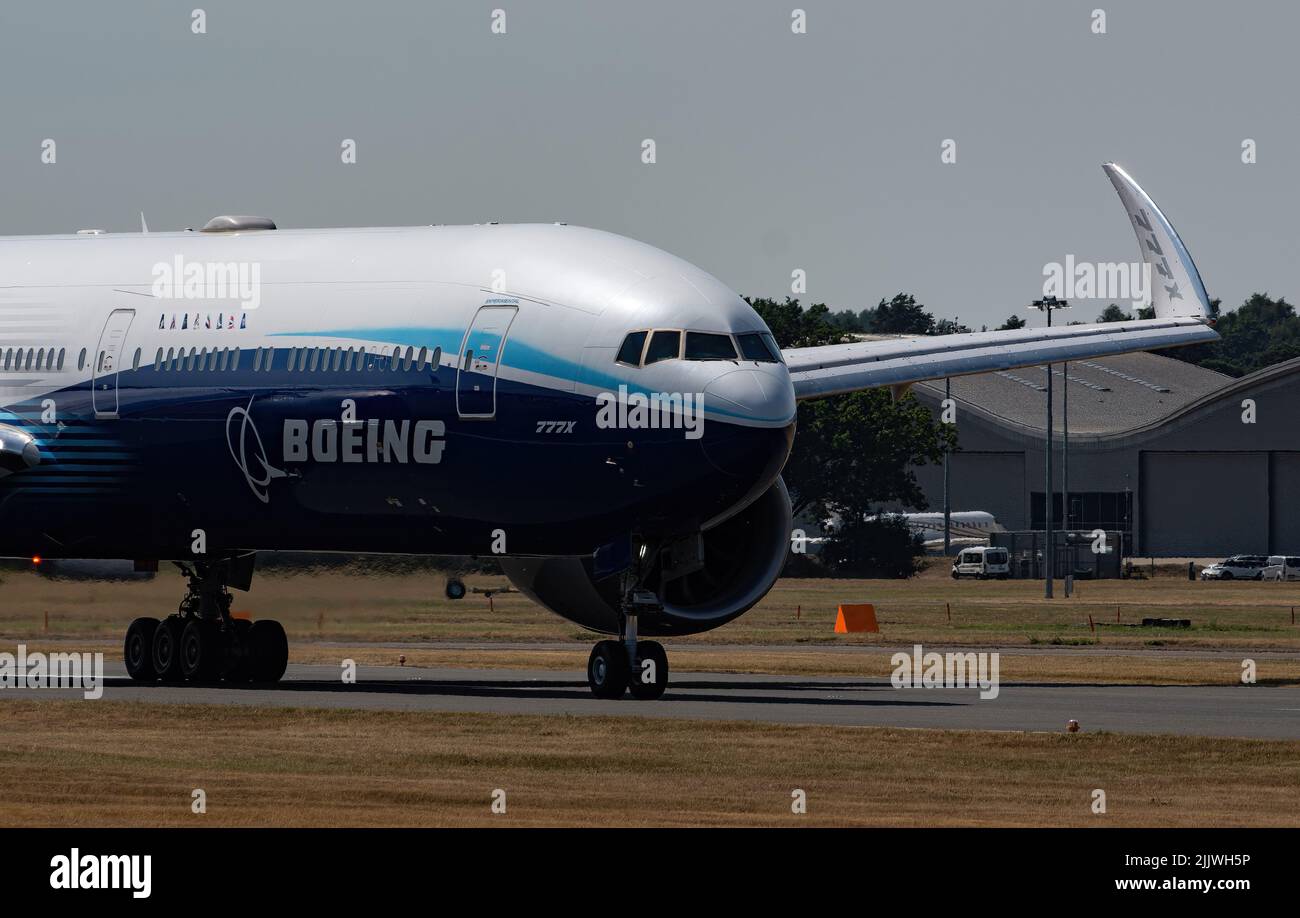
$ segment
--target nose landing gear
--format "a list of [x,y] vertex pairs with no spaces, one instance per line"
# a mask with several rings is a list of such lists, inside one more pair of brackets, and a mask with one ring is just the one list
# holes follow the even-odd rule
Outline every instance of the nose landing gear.
[[654,641],[639,641],[637,637],[638,615],[662,612],[662,605],[655,594],[649,591],[633,589],[625,594],[622,607],[620,640],[601,640],[592,649],[587,668],[589,686],[594,696],[601,699],[620,699],[626,691],[639,700],[655,700],[663,695],[668,683],[669,667],[666,653],[662,645]]

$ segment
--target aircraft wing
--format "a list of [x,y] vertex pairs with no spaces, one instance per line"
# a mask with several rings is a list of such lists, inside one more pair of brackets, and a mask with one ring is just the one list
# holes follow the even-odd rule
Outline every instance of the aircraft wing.
[[1176,231],[1151,199],[1119,166],[1109,163],[1103,167],[1118,192],[1136,232],[1143,259],[1151,273],[1151,302],[1156,318],[1124,322],[934,336],[922,336],[783,350],[798,400],[814,399],[881,386],[904,387],[914,382],[1215,341],[1219,337],[1209,324],[1209,300],[1197,269]]

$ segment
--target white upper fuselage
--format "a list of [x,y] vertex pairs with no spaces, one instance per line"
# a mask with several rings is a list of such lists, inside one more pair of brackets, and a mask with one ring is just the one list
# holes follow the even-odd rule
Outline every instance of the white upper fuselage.
[[[73,384],[90,373],[70,356],[94,351],[107,316],[114,309],[136,310],[121,360],[130,364],[137,349],[146,365],[170,348],[255,347],[278,345],[442,348],[443,362],[453,367],[474,312],[491,297],[512,298],[531,305],[520,312],[503,353],[500,376],[593,396],[623,382],[640,391],[707,392],[705,414],[739,424],[785,425],[794,417],[794,397],[784,365],[674,360],[635,369],[617,365],[612,358],[629,329],[675,328],[728,333],[766,331],[763,322],[738,295],[707,273],[659,249],[613,234],[570,225],[486,225],[467,226],[0,237],[0,369],[7,348],[55,348],[69,352],[61,370],[37,361],[38,369],[0,371],[0,404],[7,405]],[[167,298],[158,297],[159,266],[223,265],[254,266],[259,283],[255,304],[234,297],[190,298],[179,279]]]

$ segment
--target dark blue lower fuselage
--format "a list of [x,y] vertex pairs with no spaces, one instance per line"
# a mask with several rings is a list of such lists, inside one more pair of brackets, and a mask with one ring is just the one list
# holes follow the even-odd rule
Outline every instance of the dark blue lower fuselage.
[[509,555],[584,555],[633,531],[666,534],[686,533],[772,483],[788,452],[794,428],[746,426],[708,419],[698,440],[677,429],[600,429],[592,397],[497,379],[494,418],[469,420],[458,413],[455,368],[396,370],[385,360],[363,370],[295,373],[280,369],[166,373],[147,366],[117,373],[117,417],[96,417],[90,382],[9,407],[3,421],[33,434],[40,446],[41,464],[0,481],[0,554],[15,556],[146,558],[192,558],[196,530],[203,530],[208,556],[249,549],[490,555],[502,546]]

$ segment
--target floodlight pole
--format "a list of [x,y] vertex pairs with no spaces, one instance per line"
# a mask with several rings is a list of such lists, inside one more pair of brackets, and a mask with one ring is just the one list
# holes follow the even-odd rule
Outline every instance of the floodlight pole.
[[[945,449],[943,463],[943,501],[944,523],[944,555],[946,559],[950,554],[950,524],[951,518],[949,480],[949,449],[947,437],[945,435]],[[950,378],[945,378],[945,400],[941,414],[941,420],[943,413],[947,411],[951,403]]]
[[[1069,443],[1068,434],[1068,361],[1063,366],[1063,441],[1062,480],[1063,503],[1062,514],[1062,529],[1067,533],[1066,538],[1068,543],[1070,527],[1070,505],[1068,471],[1068,447]],[[1072,588],[1073,555],[1067,552],[1070,564],[1065,579],[1065,590],[1067,599],[1071,596]]]
[[[1052,465],[1053,443],[1053,389],[1052,366],[1050,362],[1046,367],[1047,383],[1045,449],[1045,515],[1044,578],[1045,598],[1053,598],[1053,587],[1055,554],[1053,516],[1053,472]],[[1034,301],[1029,307],[1046,312],[1048,328],[1052,327],[1052,310],[1068,307],[1068,301],[1050,295],[1041,300]]]
[[[1054,563],[1055,557],[1053,534],[1053,483],[1052,479],[1053,393],[1052,366],[1049,362],[1047,369],[1045,456],[1045,544],[1044,551],[1045,573],[1045,598],[1053,598]],[[1052,327],[1052,311],[1049,305],[1045,310],[1047,317],[1047,327]]]

